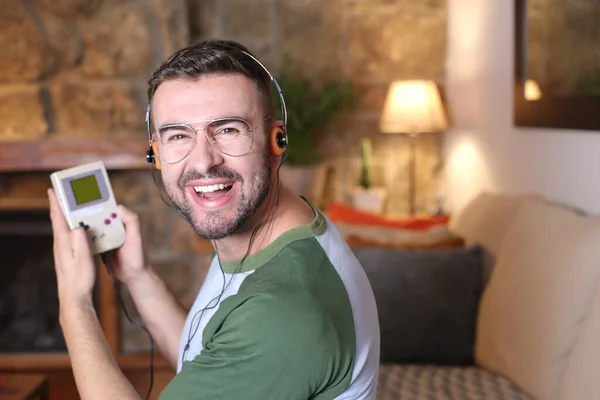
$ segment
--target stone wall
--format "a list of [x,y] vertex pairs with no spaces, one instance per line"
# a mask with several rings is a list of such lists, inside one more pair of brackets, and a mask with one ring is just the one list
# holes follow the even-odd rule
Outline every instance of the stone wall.
[[0,140],[36,139],[49,136],[86,137],[110,135],[117,139],[121,135],[143,134],[143,110],[147,76],[163,57],[188,42],[185,1],[145,0],[112,1],[92,0],[29,1],[3,0],[0,4],[0,46],[3,50],[0,64]]
[[[6,142],[50,140],[57,138],[80,138],[118,140],[127,137],[145,137],[144,110],[148,77],[162,59],[189,42],[187,3],[183,0],[35,0],[31,1],[1,0],[0,5],[0,46],[3,52],[0,58],[0,146]],[[117,200],[140,214],[142,233],[153,263],[183,304],[190,306],[204,277],[210,254],[198,251],[198,241],[186,223],[161,201],[149,170],[138,171],[108,171]],[[0,171],[0,205],[8,203],[26,208],[44,201],[51,171],[9,172]],[[147,349],[145,333],[123,319],[123,351],[130,352]],[[125,290],[126,305],[136,314]],[[139,157],[143,158],[147,148],[140,148]]]
[[[387,188],[390,198],[386,208],[387,214],[402,215],[408,211],[408,137],[383,135],[378,132],[378,121],[389,83],[398,79],[432,79],[443,85],[446,39],[446,1],[439,0],[190,0],[190,30],[193,40],[215,37],[239,40],[252,51],[276,74],[285,58],[292,61],[295,67],[309,75],[326,68],[352,79],[357,89],[359,104],[352,110],[343,114],[328,127],[320,142],[319,150],[326,158],[326,166],[329,170],[323,204],[333,200],[349,203],[351,189],[358,184],[360,167],[359,144],[361,138],[369,137],[373,140],[374,184]],[[418,138],[417,155],[417,196],[416,203],[418,212],[429,212],[438,191],[439,172],[442,166],[440,150],[443,135],[431,134]],[[292,144],[294,132],[290,132]]]

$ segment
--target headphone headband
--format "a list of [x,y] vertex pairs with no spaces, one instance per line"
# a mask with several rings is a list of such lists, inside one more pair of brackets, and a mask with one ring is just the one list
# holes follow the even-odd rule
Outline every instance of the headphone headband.
[[[277,91],[279,97],[281,109],[283,125],[283,129],[284,133],[287,133],[287,110],[284,98],[282,89],[279,83],[266,67],[255,57],[248,53],[249,52],[241,51],[246,55],[253,60],[266,72]],[[151,146],[152,140],[152,135],[150,125],[150,111],[151,107],[149,102],[146,106],[146,111],[145,120],[147,128],[148,139]]]
[[244,51],[243,53],[252,59],[259,65],[260,65],[267,74],[271,80],[277,91],[279,96],[282,114],[283,126],[284,131],[286,131],[287,125],[287,110],[284,99],[282,90],[280,85],[273,75],[270,72],[259,60],[250,54]]

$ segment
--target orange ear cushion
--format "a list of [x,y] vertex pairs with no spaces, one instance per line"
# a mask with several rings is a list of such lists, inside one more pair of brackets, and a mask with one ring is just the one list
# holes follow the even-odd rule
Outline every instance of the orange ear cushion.
[[271,155],[276,156],[281,156],[286,150],[285,146],[283,148],[278,145],[278,140],[277,142],[278,135],[284,134],[284,132],[282,128],[278,127],[273,127],[270,132],[270,137],[269,141],[270,147],[270,151]]
[[158,143],[155,141],[152,142],[152,147],[154,154],[154,164],[156,169],[160,170],[162,165],[161,166],[161,162],[158,147]]

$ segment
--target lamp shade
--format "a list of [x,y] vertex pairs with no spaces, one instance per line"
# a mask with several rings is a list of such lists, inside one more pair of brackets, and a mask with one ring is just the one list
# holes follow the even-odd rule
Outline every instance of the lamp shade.
[[380,130],[384,133],[416,133],[439,132],[447,128],[447,121],[440,95],[436,85],[433,81],[419,80],[409,80],[392,82],[388,91],[380,122]]

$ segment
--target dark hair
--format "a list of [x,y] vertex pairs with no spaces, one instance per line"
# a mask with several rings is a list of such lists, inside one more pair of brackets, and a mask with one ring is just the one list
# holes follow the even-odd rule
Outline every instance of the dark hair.
[[243,52],[251,54],[249,50],[239,43],[227,40],[213,40],[202,41],[179,50],[165,60],[161,64],[148,81],[148,102],[151,103],[154,95],[159,86],[164,82],[177,79],[186,79],[193,80],[205,75],[214,74],[242,74],[253,81],[259,92],[265,116],[273,117],[274,110],[271,91],[271,79],[264,69],[254,60]]

